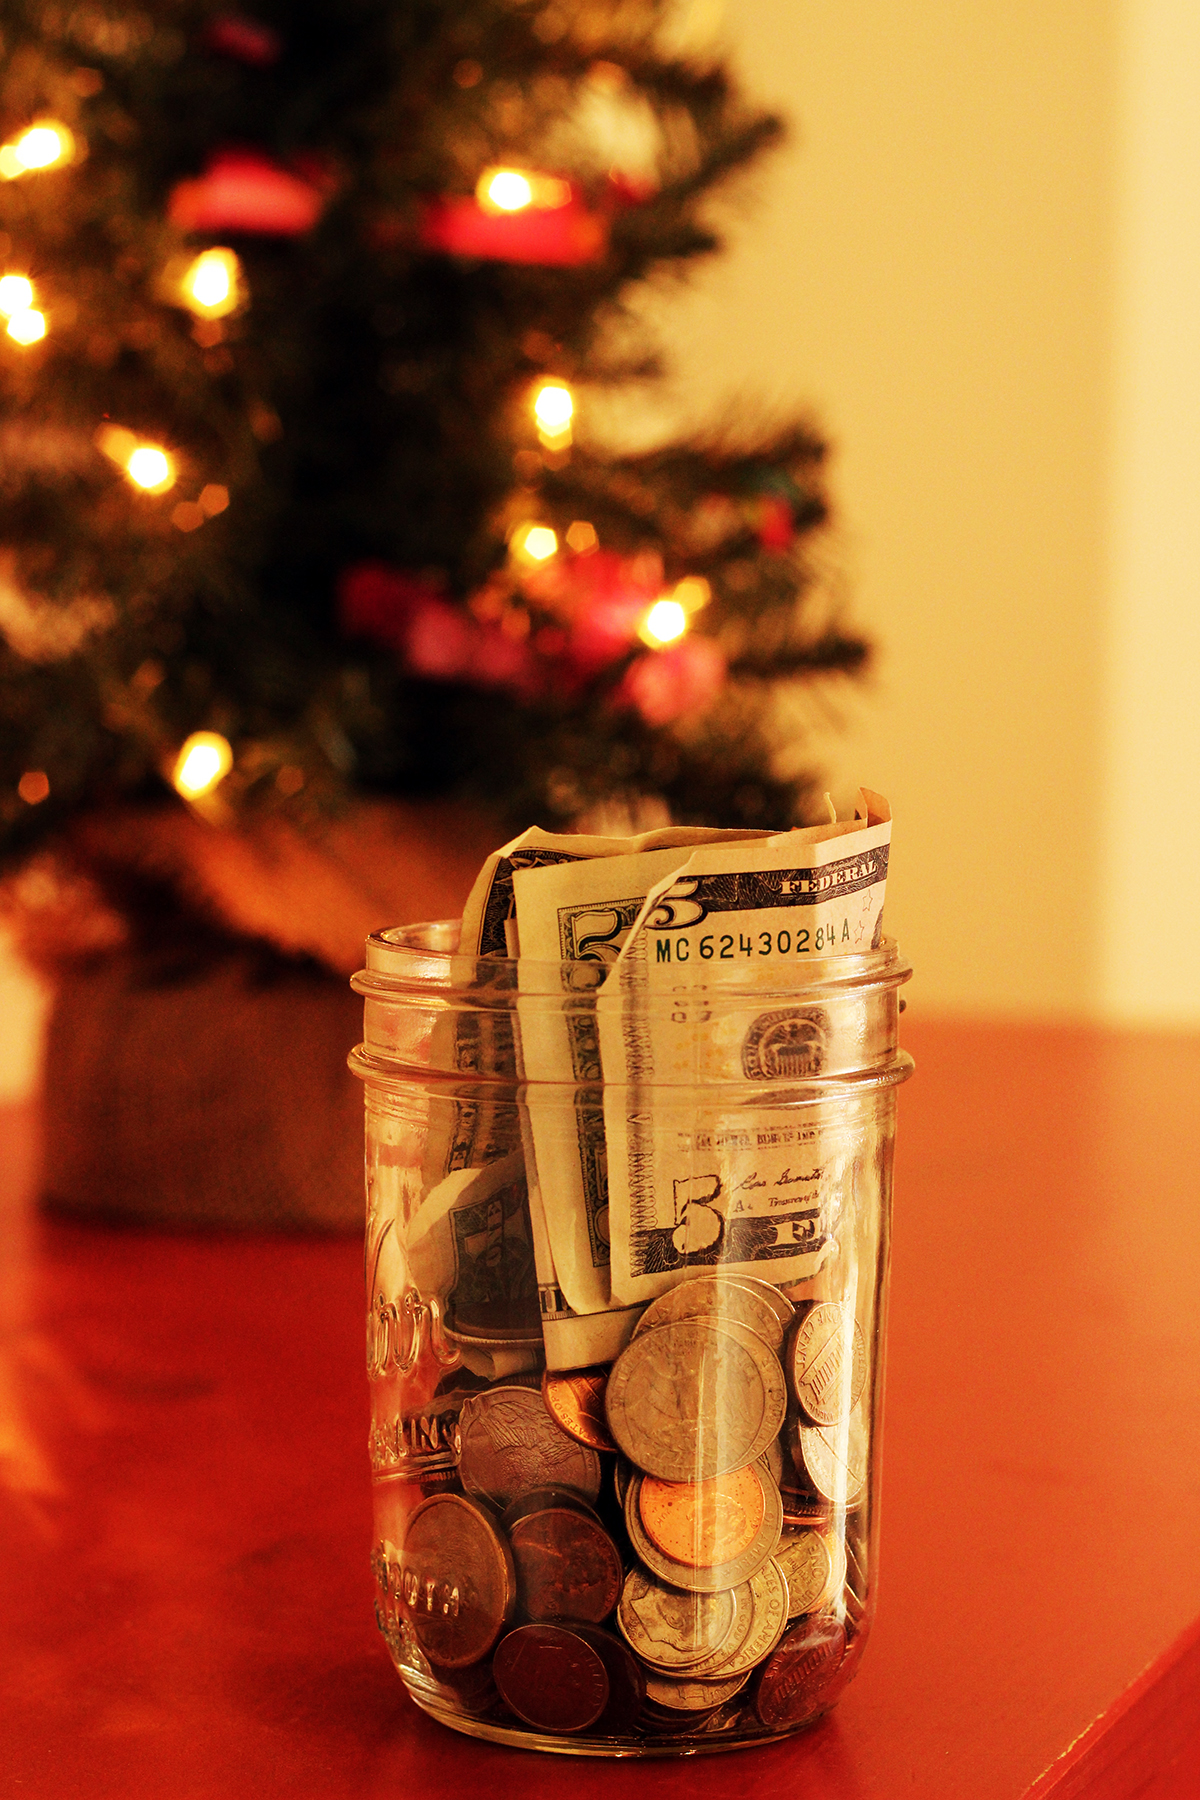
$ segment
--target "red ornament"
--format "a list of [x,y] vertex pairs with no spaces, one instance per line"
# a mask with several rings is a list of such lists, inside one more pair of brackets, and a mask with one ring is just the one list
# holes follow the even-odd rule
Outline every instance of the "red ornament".
[[[650,606],[662,591],[662,560],[655,554],[624,558],[611,551],[595,551],[576,556],[557,558],[524,577],[524,590],[531,600],[563,621],[559,656],[568,679],[587,680],[628,651]],[[538,644],[549,653],[544,638]]]
[[345,570],[339,579],[337,595],[339,625],[345,635],[366,637],[394,650],[403,651],[406,645],[409,626],[415,611],[430,600],[440,598],[440,590],[434,582],[423,576],[405,573],[381,562],[365,562]]
[[608,248],[608,219],[589,210],[580,196],[574,193],[565,204],[551,207],[532,204],[510,213],[485,210],[474,196],[447,196],[426,202],[420,221],[420,242],[427,249],[455,256],[543,266],[576,266],[599,260]]
[[493,625],[480,624],[460,606],[446,599],[435,579],[405,572],[379,562],[367,562],[345,570],[338,584],[338,619],[345,635],[366,637],[397,653],[410,672],[430,680],[461,681],[482,688],[506,688],[528,693],[534,684],[534,659],[528,644],[511,639]]
[[312,229],[325,205],[328,188],[285,169],[255,150],[230,150],[218,151],[201,177],[179,182],[169,196],[167,215],[170,222],[186,232],[298,236]]
[[779,496],[766,496],[758,504],[757,536],[763,548],[784,552],[790,548],[795,539],[796,533],[795,521],[792,509],[787,500]]
[[222,14],[211,20],[203,33],[203,42],[208,49],[253,67],[268,67],[278,61],[283,45],[278,33],[260,21],[238,14]]
[[710,705],[724,684],[727,670],[726,659],[719,646],[710,637],[688,637],[676,645],[637,658],[626,672],[614,702],[637,711],[648,725],[656,728]]

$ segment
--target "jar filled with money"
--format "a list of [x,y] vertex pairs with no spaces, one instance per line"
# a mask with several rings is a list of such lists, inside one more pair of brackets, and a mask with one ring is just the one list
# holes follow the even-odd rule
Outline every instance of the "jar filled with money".
[[896,1097],[913,1064],[897,1046],[898,990],[911,971],[880,928],[889,827],[883,802],[866,795],[860,817],[840,828],[775,835],[674,830],[622,841],[528,833],[488,860],[461,921],[397,928],[372,936],[356,987],[365,999],[365,1040],[350,1060],[366,1084],[368,1355],[377,1622],[412,1699],[447,1726],[513,1745],[592,1755],[695,1753],[774,1739],[808,1726],[832,1706],[859,1664],[873,1613],[877,1540],[874,1462]]

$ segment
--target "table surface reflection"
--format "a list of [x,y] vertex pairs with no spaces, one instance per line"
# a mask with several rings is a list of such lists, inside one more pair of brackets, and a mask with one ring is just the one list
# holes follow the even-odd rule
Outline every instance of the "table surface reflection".
[[862,1672],[831,1719],[793,1742],[680,1765],[541,1758],[460,1738],[426,1719],[405,1699],[372,1623],[360,1247],[350,1241],[179,1236],[48,1222],[33,1213],[37,1123],[28,1109],[3,1114],[0,1293],[0,1791],[26,1796],[182,1800],[524,1794],[535,1779],[569,1780],[575,1796],[674,1793],[682,1777],[702,1799],[992,1800],[1075,1795],[1177,1800],[1200,1793],[1200,1039],[1070,1029],[913,1023],[905,1034],[919,1073],[902,1094],[888,1359],[879,1616]]

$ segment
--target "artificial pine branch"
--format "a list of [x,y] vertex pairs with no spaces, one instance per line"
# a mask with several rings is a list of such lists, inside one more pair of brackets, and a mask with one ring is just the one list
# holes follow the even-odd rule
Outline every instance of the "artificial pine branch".
[[[9,0],[0,81],[0,161],[37,121],[56,120],[74,134],[75,155],[0,179],[0,273],[30,278],[46,331],[39,341],[0,340],[0,845],[17,858],[72,819],[168,798],[179,746],[200,729],[228,739],[234,762],[219,791],[225,816],[267,813],[300,822],[362,792],[481,800],[504,822],[563,824],[609,797],[658,798],[680,819],[787,824],[807,806],[806,780],[784,778],[762,700],[778,685],[861,668],[864,642],[823,615],[807,549],[826,516],[820,440],[805,427],[621,456],[604,452],[585,431],[588,389],[657,373],[656,351],[616,330],[643,278],[716,249],[708,198],[779,138],[779,121],[746,107],[725,69],[664,53],[657,0],[562,7],[496,0],[263,0],[250,18],[211,0],[153,0],[141,8]],[[471,196],[494,164],[559,183],[519,247]],[[232,255],[245,300],[219,319],[186,304],[180,271],[212,245]],[[538,440],[529,402],[540,379],[571,383],[584,426],[573,448]],[[686,635],[676,643],[646,637],[649,607],[690,580]],[[167,454],[171,486],[139,492],[120,457],[142,440]],[[546,570],[518,554],[530,522],[557,533]]]

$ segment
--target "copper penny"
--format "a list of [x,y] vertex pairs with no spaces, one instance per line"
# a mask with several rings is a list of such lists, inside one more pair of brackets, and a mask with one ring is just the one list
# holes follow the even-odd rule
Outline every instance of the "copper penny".
[[607,1426],[604,1404],[608,1375],[608,1368],[593,1368],[565,1373],[545,1372],[542,1378],[542,1395],[548,1410],[558,1425],[572,1437],[598,1451],[615,1451],[617,1447]]
[[621,1449],[640,1468],[667,1481],[700,1481],[752,1463],[778,1434],[786,1409],[786,1387],[777,1357],[754,1332],[725,1318],[718,1322],[696,1318],[663,1325],[634,1338],[613,1365],[605,1398],[609,1426]]
[[730,1562],[749,1546],[762,1524],[765,1510],[764,1486],[751,1468],[730,1472],[699,1483],[670,1483],[648,1475],[642,1481],[639,1504],[642,1523],[654,1543],[669,1557],[694,1566],[710,1567]]
[[525,1515],[512,1526],[510,1537],[520,1605],[533,1622],[554,1619],[598,1624],[612,1612],[620,1595],[624,1574],[621,1558],[612,1540],[599,1524],[574,1508],[548,1506]]
[[762,1523],[747,1548],[728,1562],[709,1566],[680,1561],[662,1551],[649,1536],[642,1522],[640,1503],[642,1485],[647,1477],[637,1476],[627,1492],[624,1510],[626,1529],[632,1546],[639,1560],[658,1578],[673,1587],[699,1593],[713,1593],[735,1589],[754,1575],[772,1555],[779,1541],[783,1524],[782,1503],[778,1490],[757,1464],[750,1471],[761,1485],[764,1499]]
[[521,1495],[537,1487],[554,1486],[577,1490],[590,1504],[599,1496],[600,1464],[597,1453],[562,1431],[549,1413],[539,1391],[504,1383],[466,1400],[459,1419],[459,1473],[465,1491],[487,1499],[503,1509]]
[[584,1730],[601,1716],[609,1700],[609,1682],[603,1659],[581,1636],[567,1628],[543,1624],[517,1626],[502,1639],[493,1658],[492,1675],[505,1703],[524,1722],[546,1732],[569,1734]]
[[491,1650],[512,1613],[515,1603],[515,1573],[510,1549],[486,1508],[461,1495],[435,1495],[423,1501],[411,1514],[400,1558],[399,1587],[402,1610],[428,1662],[444,1669],[462,1668],[478,1661]]
[[866,1384],[867,1358],[865,1338],[850,1307],[831,1303],[814,1305],[798,1323],[787,1350],[786,1366],[793,1394],[808,1419],[816,1425],[833,1426],[858,1404]]
[[775,1554],[775,1561],[781,1566],[787,1582],[789,1595],[788,1615],[791,1620],[816,1610],[829,1592],[833,1566],[828,1542],[818,1531],[804,1530],[785,1534]]
[[834,1619],[819,1614],[792,1627],[763,1667],[755,1700],[755,1709],[762,1724],[772,1729],[800,1724],[820,1711],[839,1671],[847,1645],[844,1627]]
[[549,1506],[558,1506],[583,1514],[599,1523],[599,1513],[574,1489],[548,1486],[532,1489],[511,1501],[502,1514],[500,1522],[503,1529],[510,1534],[514,1525],[528,1514]]
[[629,1736],[634,1730],[645,1699],[646,1676],[642,1666],[627,1645],[607,1631],[588,1625],[574,1623],[571,1629],[599,1655],[605,1667],[609,1682],[609,1700],[603,1712],[593,1724],[596,1735]]

